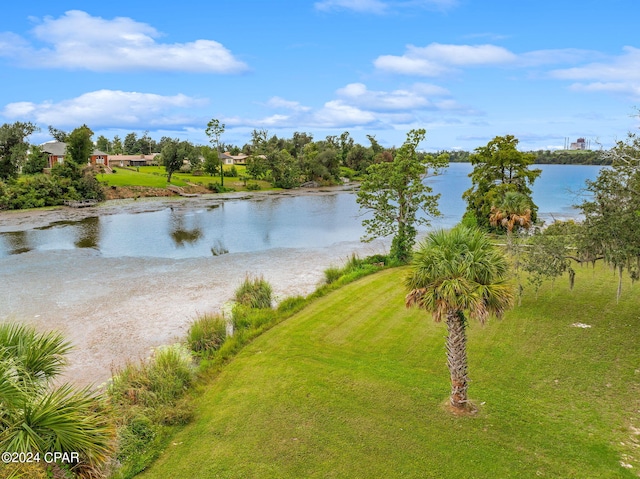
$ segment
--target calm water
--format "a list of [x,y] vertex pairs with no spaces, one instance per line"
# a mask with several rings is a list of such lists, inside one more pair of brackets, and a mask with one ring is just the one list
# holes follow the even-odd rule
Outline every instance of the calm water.
[[[319,248],[345,242],[357,242],[364,232],[361,223],[363,217],[357,206],[354,193],[342,192],[334,194],[315,196],[270,197],[248,200],[231,200],[204,206],[200,201],[196,207],[186,203],[151,212],[113,214],[89,217],[80,221],[53,223],[44,227],[0,234],[0,258],[32,251],[72,250],[86,248],[94,250],[104,257],[123,257],[190,258],[262,251],[278,248]],[[542,165],[543,173],[534,186],[534,200],[539,208],[539,217],[546,219],[574,217],[579,213],[572,206],[580,201],[578,194],[586,179],[595,179],[600,166]],[[432,222],[433,227],[450,227],[459,221],[466,207],[461,194],[471,186],[469,175],[471,164],[452,163],[443,175],[428,180],[436,192],[441,193],[440,208],[443,216]]]

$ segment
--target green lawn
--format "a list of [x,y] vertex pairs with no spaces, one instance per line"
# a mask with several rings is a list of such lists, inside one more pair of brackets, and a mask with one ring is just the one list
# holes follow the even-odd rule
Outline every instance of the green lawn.
[[[139,186],[159,188],[165,188],[167,185],[167,180],[165,168],[161,166],[146,166],[135,169],[115,168],[116,174],[98,174],[97,179],[108,186]],[[205,174],[206,175],[197,176],[190,174],[177,172],[172,175],[171,184],[177,186],[184,186],[189,183],[194,183],[206,186],[210,183],[220,183],[220,179],[219,175],[212,176]],[[239,177],[245,173],[246,167],[241,165],[235,165],[239,176],[236,177],[225,177],[224,182],[225,186],[230,187],[238,191],[246,190],[244,183]],[[249,183],[256,183],[260,185],[261,189],[267,189],[271,188],[270,182],[250,180]]]
[[[137,171],[131,169],[119,168],[115,168],[116,173],[112,174],[97,174],[96,178],[101,182],[109,186],[140,186],[158,188],[165,188],[167,185],[167,179],[163,167],[142,167]],[[187,183],[174,176],[171,184],[178,186],[183,186]]]
[[[142,478],[475,478],[635,478],[640,467],[640,392],[640,334],[637,290],[626,284],[620,304],[615,303],[615,277],[611,271],[600,267],[595,274],[585,267],[578,270],[574,292],[569,290],[565,280],[543,288],[537,301],[530,295],[501,321],[491,320],[484,328],[472,323],[469,333],[470,396],[481,409],[475,416],[455,417],[444,407],[449,391],[444,348],[445,324],[435,324],[425,313],[403,308],[402,269],[390,270],[362,279],[324,297],[252,342],[203,390],[197,400],[195,421],[175,435],[166,452]],[[620,462],[633,464],[633,469],[624,468]],[[579,322],[591,328],[572,327]]]

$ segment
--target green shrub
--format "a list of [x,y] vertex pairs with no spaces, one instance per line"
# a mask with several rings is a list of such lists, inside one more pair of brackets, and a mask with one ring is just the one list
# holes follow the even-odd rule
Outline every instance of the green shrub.
[[255,183],[250,183],[246,185],[246,189],[250,191],[256,191],[261,190],[261,186],[259,184]]
[[218,183],[208,183],[206,187],[209,190],[216,193],[222,193],[232,191],[234,190],[223,186]]
[[235,165],[232,165],[230,169],[226,170],[223,171],[223,176],[226,177],[237,177],[238,175],[237,169]]
[[187,423],[192,417],[191,403],[184,400],[184,394],[195,378],[195,370],[191,354],[183,345],[177,344],[157,349],[152,357],[147,362],[129,363],[117,374],[113,376],[108,392],[119,422],[117,459],[122,466],[115,477],[128,478],[145,469],[162,450],[167,434],[167,427]]
[[162,347],[156,350],[152,358],[148,362],[128,363],[118,374],[113,376],[109,389],[110,396],[120,405],[136,405],[151,408],[159,408],[166,405],[173,405],[191,383],[195,373],[191,354],[184,346],[176,345]]
[[295,296],[293,297],[289,297],[280,302],[277,308],[277,311],[282,314],[293,314],[301,310],[307,304],[306,299],[302,296]]
[[334,266],[327,268],[324,272],[325,278],[325,282],[326,284],[330,284],[338,280],[343,274],[343,269],[338,267],[332,267]]
[[271,286],[263,277],[251,278],[248,275],[235,292],[235,301],[240,304],[252,308],[271,308],[272,298],[272,290]]
[[328,285],[338,282],[344,284],[355,280],[361,277],[372,273],[385,266],[397,266],[396,262],[392,261],[388,256],[380,255],[375,255],[362,259],[359,258],[353,253],[342,268],[333,266],[328,268],[324,271],[325,277],[325,283]]
[[132,418],[130,422],[119,431],[118,444],[118,460],[122,460],[127,457],[137,454],[143,453],[146,449],[148,444],[155,439],[157,432],[156,427],[152,421],[142,413]]
[[187,343],[190,349],[196,353],[201,355],[205,355],[211,352],[218,350],[224,342],[226,338],[226,321],[222,317],[215,315],[205,315],[198,318],[192,322],[187,333]]
[[263,326],[272,322],[276,316],[276,312],[270,308],[254,308],[248,305],[236,304],[232,310],[234,326],[238,331],[251,329],[256,330],[260,329]]
[[470,228],[474,228],[478,227],[478,221],[474,211],[466,211],[463,216],[460,223],[463,226]]

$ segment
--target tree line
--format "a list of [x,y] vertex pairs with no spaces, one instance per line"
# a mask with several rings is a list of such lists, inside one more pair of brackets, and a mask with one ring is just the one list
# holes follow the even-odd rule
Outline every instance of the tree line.
[[[534,164],[591,165],[610,165],[611,162],[605,151],[599,150],[536,150],[528,152],[534,155]],[[453,151],[442,151],[449,156],[449,162],[470,162],[470,158],[473,152],[458,150]]]

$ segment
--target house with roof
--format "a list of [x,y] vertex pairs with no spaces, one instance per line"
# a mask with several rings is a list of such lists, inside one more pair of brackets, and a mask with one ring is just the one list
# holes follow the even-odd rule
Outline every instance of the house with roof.
[[[48,168],[52,168],[56,164],[60,164],[64,162],[64,156],[65,158],[67,143],[56,141],[50,141],[40,145],[41,150],[48,155]],[[87,165],[98,166],[108,166],[108,154],[96,149],[95,149],[87,160]]]
[[155,153],[147,155],[142,154],[132,155],[109,155],[108,160],[108,166],[112,168],[117,167],[128,167],[151,166],[157,165],[158,163],[157,157],[160,153]]
[[231,165],[242,165],[246,164],[246,160],[248,157],[248,155],[241,153],[237,155],[233,155],[229,152],[219,153],[219,158],[224,164]]

